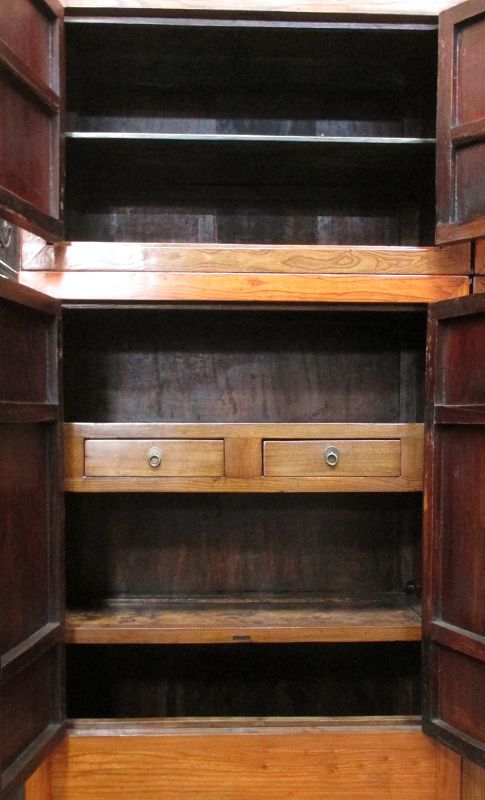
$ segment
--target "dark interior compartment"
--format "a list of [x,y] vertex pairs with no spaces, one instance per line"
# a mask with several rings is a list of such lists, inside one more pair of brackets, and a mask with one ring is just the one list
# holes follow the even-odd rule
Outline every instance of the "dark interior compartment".
[[420,422],[423,418],[423,389],[425,330],[425,315],[421,312],[386,312],[278,311],[134,309],[66,309],[64,317],[65,412],[66,421],[111,422],[369,422]]
[[68,604],[72,607],[95,607],[110,599],[191,598],[209,596],[231,599],[247,595],[263,600],[269,596],[364,598],[394,593],[404,599],[404,589],[409,581],[420,584],[420,556],[421,496],[416,494],[365,494],[220,494],[117,494],[67,495],[67,550]]
[[100,718],[207,716],[337,716],[418,714],[420,709],[419,645],[415,644],[306,645],[150,646],[78,646],[68,648],[68,716]]

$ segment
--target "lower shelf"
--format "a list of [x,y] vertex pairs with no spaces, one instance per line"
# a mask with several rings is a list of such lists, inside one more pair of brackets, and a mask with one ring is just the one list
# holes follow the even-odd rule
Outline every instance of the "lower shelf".
[[68,611],[66,623],[66,642],[73,644],[196,644],[253,642],[258,643],[419,641],[421,637],[421,624],[419,616],[406,602],[404,597],[395,593],[387,593],[363,599],[359,598],[260,598],[244,597],[230,600],[212,597],[182,600],[171,599],[107,601],[97,608]]

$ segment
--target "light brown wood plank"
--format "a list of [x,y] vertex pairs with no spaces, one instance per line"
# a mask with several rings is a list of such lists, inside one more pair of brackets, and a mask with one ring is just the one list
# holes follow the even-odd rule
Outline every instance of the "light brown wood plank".
[[[224,440],[180,439],[158,439],[104,440],[86,440],[85,445],[85,475],[93,477],[146,477],[150,479],[160,477],[207,477],[224,475]],[[150,466],[149,461],[150,454],[161,461],[157,466]]]
[[54,297],[75,301],[141,301],[268,302],[396,303],[425,303],[463,296],[469,293],[468,278],[463,276],[380,276],[275,274],[253,273],[220,275],[216,273],[145,273],[119,272],[114,281],[112,272],[69,272],[21,271],[19,278],[20,282]]
[[322,438],[332,438],[399,439],[419,437],[422,441],[424,428],[423,423],[242,423],[125,423],[119,422],[107,423],[85,422],[64,423],[64,435],[68,437],[79,437],[90,439],[191,438],[195,439],[236,437],[245,439],[255,437],[263,439]]
[[365,599],[299,598],[246,598],[234,599],[202,598],[198,600],[160,600],[108,602],[100,609],[72,610],[67,613],[66,630],[66,642],[79,644],[230,643],[248,641],[255,643],[310,642],[415,641],[421,639],[421,623],[417,615],[406,603],[404,597],[388,594]]
[[478,276],[474,278],[473,293],[478,293],[485,292],[485,276]]
[[224,439],[225,457],[225,468],[224,473],[227,478],[239,477],[242,478],[252,478],[262,476],[262,441],[260,437],[233,437],[229,436]]
[[196,10],[275,11],[307,13],[338,13],[436,15],[443,9],[456,4],[454,0],[369,0],[362,2],[358,0],[61,0],[66,8],[121,9],[139,9],[148,10],[155,9]]
[[437,785],[436,800],[455,800],[461,796],[461,767],[462,761],[461,756],[445,746],[436,743],[437,761]]
[[471,246],[467,244],[444,247],[394,247],[350,246],[252,245],[162,244],[83,242],[72,242],[51,247],[47,250],[39,248],[36,258],[30,258],[25,264],[24,269],[64,271],[105,271],[204,272],[297,273],[425,275],[439,274],[468,275],[470,271]]
[[[294,477],[298,476],[319,477],[338,477],[399,476],[401,471],[401,449],[399,440],[381,440],[322,439],[313,441],[264,441],[264,476],[279,477]],[[328,464],[324,454],[331,449],[338,461],[334,466]]]
[[34,773],[25,785],[25,800],[51,800],[51,776],[50,767],[51,761],[48,759],[41,764],[41,765]]
[[210,727],[200,732],[185,729],[164,735],[142,736],[70,736],[52,758],[52,800],[133,800],[208,800],[251,800],[293,798],[300,800],[391,800],[403,800],[403,789],[414,800],[459,800],[459,796],[450,794],[445,798],[438,796],[438,751],[434,743],[419,732],[398,727],[395,731],[379,730],[371,731],[317,728],[305,729],[277,727],[272,733],[271,727],[245,732],[234,719],[234,730],[211,732]]

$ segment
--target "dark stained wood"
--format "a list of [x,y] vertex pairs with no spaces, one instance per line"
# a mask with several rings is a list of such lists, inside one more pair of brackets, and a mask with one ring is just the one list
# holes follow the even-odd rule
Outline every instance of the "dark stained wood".
[[42,4],[32,0],[15,0],[15,3],[2,3],[0,9],[0,18],[1,40],[31,72],[48,86],[55,90],[55,73],[51,59],[51,49],[54,42],[52,16]]
[[440,644],[465,654],[482,661],[485,661],[485,637],[478,634],[473,634],[455,625],[438,621],[434,621],[431,626],[433,638]]
[[[395,643],[391,644],[232,645],[120,646],[89,646],[75,645],[68,647],[68,699],[69,717],[138,717],[299,716],[343,716],[417,713],[419,709],[419,643]],[[139,668],[141,659],[144,665],[143,674]]]
[[439,304],[431,308],[428,352],[427,417],[427,464],[425,468],[425,554],[424,573],[427,577],[424,595],[425,684],[424,707],[424,730],[478,763],[484,763],[485,751],[483,723],[485,628],[485,545],[483,521],[483,497],[485,454],[485,394],[479,368],[474,359],[482,359],[485,345],[485,296],[477,295],[462,301]]
[[482,142],[485,119],[485,94],[481,77],[485,67],[483,42],[485,33],[484,4],[481,0],[469,0],[443,12],[440,16],[437,133],[437,224],[436,238],[438,243],[458,241],[481,236],[485,234],[485,198],[479,177],[483,172],[485,161],[485,147]]
[[440,370],[436,387],[435,403],[443,405],[464,406],[476,406],[485,405],[485,372],[483,368],[483,348],[485,340],[485,318],[483,314],[472,317],[456,317],[442,323],[437,355],[440,365]]
[[2,280],[0,284],[0,403],[2,410],[0,425],[0,484],[2,488],[1,520],[2,540],[0,603],[2,622],[0,633],[0,794],[12,790],[27,778],[63,734],[61,620],[62,572],[60,550],[60,528],[58,408],[57,363],[58,356],[57,325],[59,305],[50,298],[43,297],[10,281]]
[[457,729],[474,741],[469,743],[474,745],[481,756],[485,756],[485,695],[483,688],[485,677],[485,664],[448,648],[435,647],[436,668],[439,674],[439,680],[435,702],[434,713],[439,723],[448,726],[451,734]]
[[54,403],[36,403],[9,401],[0,401],[0,422],[21,422],[25,423],[34,422],[43,422],[58,420],[58,406]]
[[[350,314],[242,311],[236,314],[222,311],[169,312],[114,310],[66,310],[64,322],[66,419],[75,421],[172,422],[410,422],[422,419],[422,379],[424,320],[420,313],[411,316],[392,313],[372,317],[358,313]],[[403,349],[416,364],[415,382],[406,389],[415,401],[409,406],[402,402],[400,391],[401,369],[400,354]],[[406,418],[408,407],[415,418]]]
[[[317,146],[305,144],[238,142],[122,142],[113,149],[113,142],[67,141],[68,162],[66,235],[68,239],[215,243],[426,245],[433,240],[427,207],[433,204],[434,152],[429,146],[334,144],[330,142]],[[120,160],[125,168],[119,171]]]
[[419,559],[413,557],[413,549],[420,532],[420,497],[415,494],[297,494],[293,495],[251,494],[226,495],[196,494],[100,494],[93,495],[74,494],[67,497],[67,541],[68,599],[70,608],[98,607],[111,598],[169,597],[182,598],[219,595],[227,598],[251,595],[262,600],[267,596],[304,595],[365,598],[367,593],[392,592],[402,595],[408,581],[420,584]]
[[0,122],[2,130],[0,149],[0,210],[2,215],[11,221],[47,238],[59,238],[61,230],[60,205],[60,135],[61,89],[60,66],[62,43],[62,8],[58,3],[37,2],[33,0],[20,0],[14,4],[3,3],[0,12],[0,63],[2,67],[0,78]]
[[60,98],[51,88],[38,79],[37,75],[24,65],[12,51],[10,51],[6,44],[0,40],[0,63],[4,69],[8,70],[11,78],[20,85],[21,89],[25,90],[32,95],[31,99],[44,107],[44,112],[56,114],[60,108]]

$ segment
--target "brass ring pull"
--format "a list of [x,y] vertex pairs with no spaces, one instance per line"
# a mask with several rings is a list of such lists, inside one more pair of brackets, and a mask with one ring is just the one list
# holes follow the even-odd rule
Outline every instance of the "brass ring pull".
[[152,469],[156,469],[160,467],[163,456],[163,452],[160,448],[156,447],[151,447],[147,453],[147,460],[148,464]]
[[336,467],[339,461],[340,457],[340,451],[336,447],[330,446],[325,449],[323,454],[325,461],[329,467],[334,468]]

